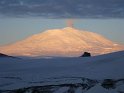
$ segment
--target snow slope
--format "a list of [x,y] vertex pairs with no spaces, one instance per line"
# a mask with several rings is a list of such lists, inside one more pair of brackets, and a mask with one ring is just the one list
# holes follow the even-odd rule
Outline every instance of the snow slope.
[[89,52],[93,55],[97,55],[104,54],[116,51],[123,50],[124,48],[124,46],[122,46],[118,44],[114,43],[111,41],[98,34],[91,32],[83,30],[79,30],[71,27],[65,27],[67,28],[60,29],[56,29],[48,30],[38,34],[32,36],[26,39],[13,44],[4,46],[0,48],[0,53],[2,53],[15,56],[79,56],[83,54],[83,52]]
[[[36,90],[41,91],[49,91],[49,93],[71,93],[66,91],[75,91],[72,93],[79,93],[83,92],[90,93],[115,93],[124,92],[124,51],[119,51],[121,52],[117,52],[109,54],[98,56],[91,57],[87,58],[76,57],[68,58],[50,58],[30,59],[25,59],[5,58],[0,58],[0,90],[2,93],[11,92],[6,90],[14,90],[12,93],[18,93],[19,90],[15,90],[14,89],[19,89],[27,91],[32,91]],[[107,84],[102,83],[107,79],[112,79],[111,84]],[[23,92],[26,93],[32,93],[30,92]],[[55,92],[50,92],[53,91]],[[43,93],[45,92],[40,92]]]

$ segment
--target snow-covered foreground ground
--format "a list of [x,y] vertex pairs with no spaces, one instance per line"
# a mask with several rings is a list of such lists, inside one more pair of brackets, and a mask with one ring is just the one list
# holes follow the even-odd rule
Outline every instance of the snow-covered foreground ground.
[[120,51],[122,52],[118,52],[100,56],[85,58],[80,57],[72,58],[51,58],[31,59],[26,59],[6,58],[0,58],[0,93],[83,93],[124,93],[124,51]]

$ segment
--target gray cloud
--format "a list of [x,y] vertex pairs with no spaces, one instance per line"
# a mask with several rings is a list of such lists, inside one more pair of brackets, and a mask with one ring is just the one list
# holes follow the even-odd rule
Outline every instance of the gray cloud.
[[23,17],[29,16],[34,17],[32,16],[37,17],[56,18],[124,18],[124,0],[0,0],[0,16]]

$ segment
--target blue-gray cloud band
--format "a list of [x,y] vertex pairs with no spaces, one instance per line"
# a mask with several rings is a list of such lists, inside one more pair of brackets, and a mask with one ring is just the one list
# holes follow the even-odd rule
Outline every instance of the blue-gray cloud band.
[[37,17],[37,16],[41,17],[59,18],[124,18],[124,0],[0,0],[0,15],[3,16],[21,17],[32,16]]

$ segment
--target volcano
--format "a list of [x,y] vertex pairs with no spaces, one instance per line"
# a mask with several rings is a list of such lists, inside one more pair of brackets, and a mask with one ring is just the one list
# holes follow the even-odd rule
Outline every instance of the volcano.
[[67,28],[58,29],[54,29],[48,30],[38,34],[36,34],[25,39],[21,41],[19,41],[13,44],[2,46],[0,48],[0,53],[3,53],[14,56],[27,56],[31,57],[42,56],[55,56],[70,57],[74,57],[82,55],[85,52],[90,52],[92,56],[93,55],[99,55],[109,53],[111,52],[123,50],[124,48],[123,46],[113,42],[96,33],[91,32],[83,30],[79,30],[75,28],[71,27],[65,27]]

